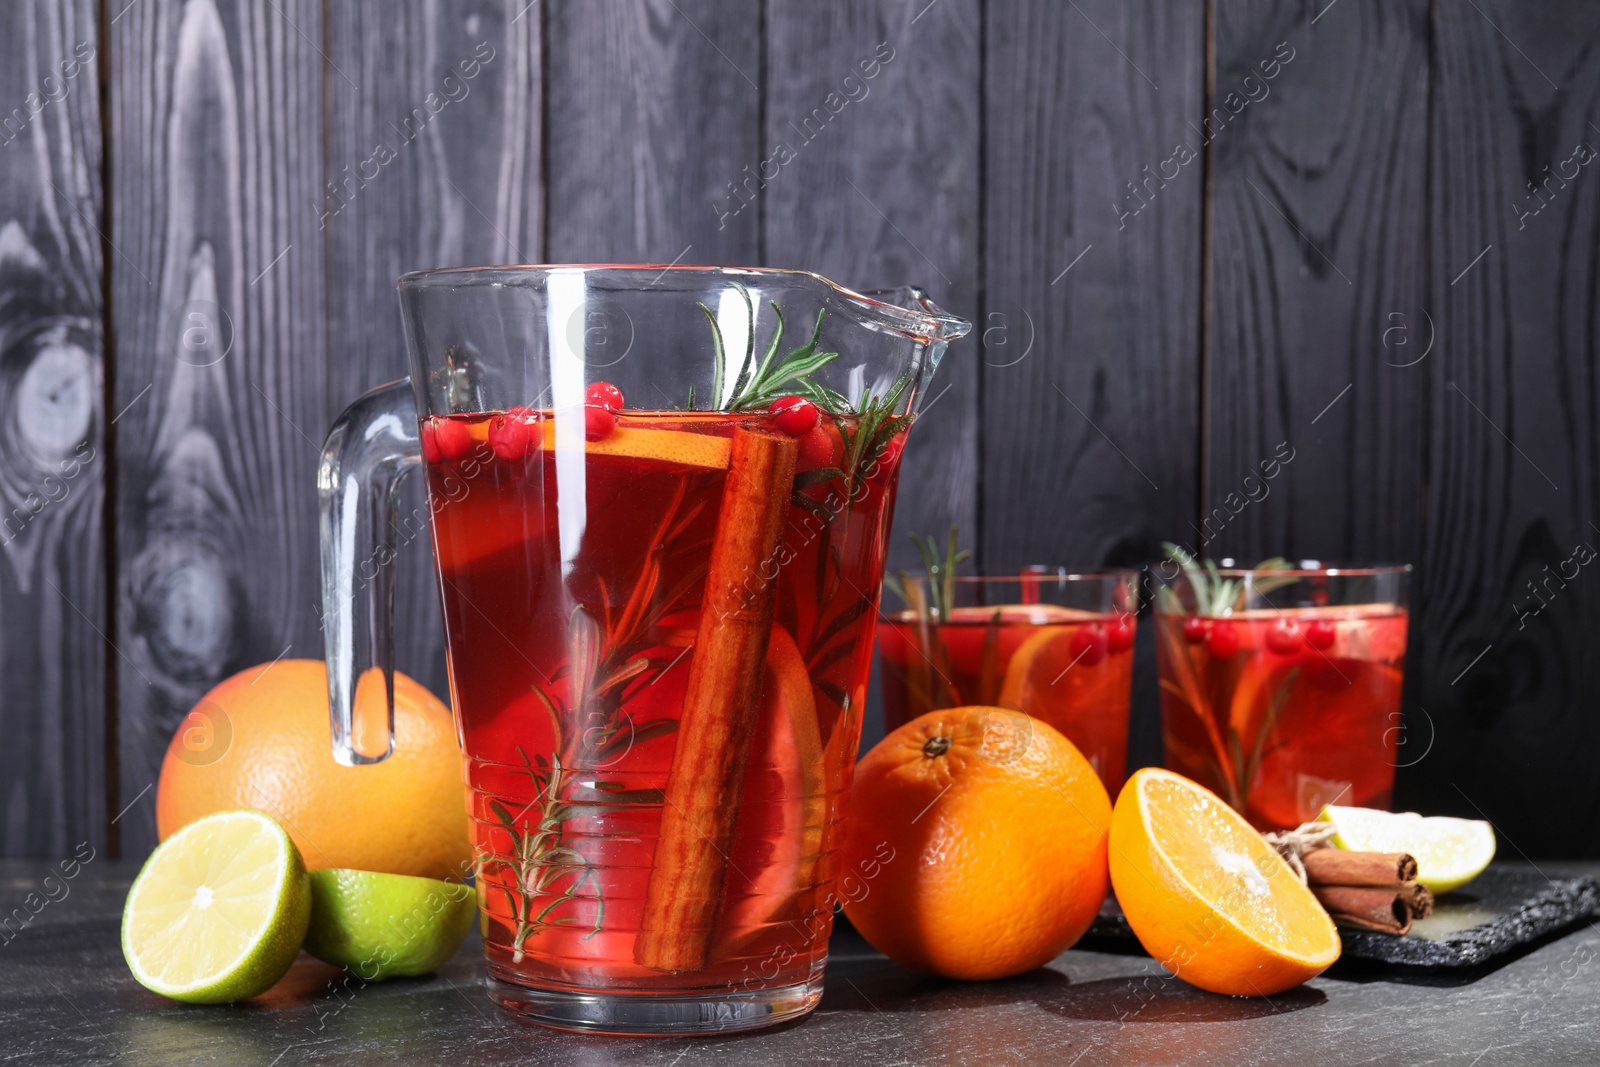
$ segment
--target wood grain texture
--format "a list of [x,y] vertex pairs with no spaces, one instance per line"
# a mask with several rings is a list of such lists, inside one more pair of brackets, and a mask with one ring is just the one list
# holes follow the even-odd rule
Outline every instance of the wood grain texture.
[[[1418,563],[1399,804],[1496,820],[1506,854],[1600,853],[1599,664],[1600,570],[1575,549],[1600,550],[1600,252],[1600,159],[1574,163],[1578,143],[1600,152],[1600,11],[1576,0],[1522,6],[1509,0],[1216,0],[1214,86],[1208,99],[1205,6],[1142,0],[877,0],[821,5],[749,0],[357,0],[19,0],[0,11],[0,661],[9,681],[0,719],[0,853],[58,854],[104,835],[112,811],[131,855],[153,842],[150,787],[176,720],[219,678],[280,655],[320,656],[314,470],[325,427],[357,392],[404,372],[393,282],[405,270],[449,264],[545,260],[795,264],[857,286],[916,281],[979,327],[948,357],[906,463],[893,562],[910,562],[903,532],[961,524],[990,572],[1030,562],[1140,563],[1182,538],[1215,554],[1404,558]],[[401,668],[443,691],[442,641],[424,526],[414,520],[405,537],[397,617]],[[95,63],[49,85],[105,20],[109,144],[103,144]],[[1285,441],[1296,453],[1265,498],[1231,513],[1249,475]],[[1134,764],[1151,758],[1153,661],[1141,654]],[[804,145],[748,204],[736,193],[784,136]],[[118,751],[106,753],[106,685],[114,674]],[[109,291],[115,366],[102,370],[104,292]],[[1210,132],[1211,227],[1204,227],[1203,141]],[[114,531],[101,525],[112,455]],[[425,516],[413,486],[403,514]]]
[[[982,209],[984,298],[977,336],[981,363],[980,568],[991,574],[1034,562],[1070,566],[1139,565],[1157,556],[1159,543],[1187,527],[1198,497],[1199,361],[1202,161],[1190,159],[1133,213],[1133,187],[1192,136],[1188,123],[1202,109],[1205,38],[1203,5],[1028,0],[986,6],[985,181]],[[1129,770],[1161,760],[1152,631],[1140,626],[1129,742]]]
[[1528,5],[1482,0],[1442,0],[1436,12],[1434,127],[1430,190],[1432,268],[1428,294],[1439,332],[1437,359],[1430,360],[1429,509],[1415,636],[1408,662],[1418,705],[1425,710],[1434,732],[1432,752],[1402,775],[1397,802],[1433,805],[1497,823],[1506,855],[1600,850],[1600,792],[1593,769],[1600,758],[1600,662],[1592,648],[1600,626],[1600,562],[1573,560],[1576,545],[1600,550],[1600,386],[1597,382],[1596,306],[1600,291],[1600,157],[1569,164],[1579,143],[1600,152],[1600,10],[1583,3]]
[[[408,373],[395,285],[404,272],[443,266],[542,261],[543,191],[541,180],[541,12],[525,0],[510,0],[465,10],[433,0],[366,0],[330,6],[328,28],[328,175],[320,208],[328,266],[326,378],[330,417],[363,391]],[[401,494],[396,600],[396,665],[442,696],[448,692],[428,515],[420,480],[412,478]]]
[[1183,528],[1195,509],[1196,475],[1201,169],[1198,159],[1183,167],[1137,216],[1122,218],[1129,187],[1192,135],[1186,123],[1201,110],[1204,43],[1201,5],[1028,0],[987,6],[985,158],[982,360],[981,565],[992,572],[1028,563],[1095,564],[1142,562],[1155,556],[1158,542]]
[[100,144],[95,6],[87,1],[19,0],[0,9],[0,212],[0,674],[5,680],[0,722],[0,854],[68,855],[80,841],[103,846],[107,823],[105,720],[106,607],[103,527],[104,453]]
[[127,660],[118,671],[120,793],[131,809],[121,822],[124,848],[137,856],[153,842],[152,784],[176,722],[213,683],[245,667],[283,655],[319,657],[315,472],[329,413],[322,370],[325,350],[323,262],[317,209],[322,187],[323,60],[317,43],[323,10],[315,0],[144,0],[125,9],[110,31],[114,243],[122,254],[110,267],[117,326],[116,403],[123,412],[117,426],[117,644]]
[[1208,141],[1213,163],[1209,265],[1212,288],[1208,365],[1207,482],[1199,516],[1181,538],[1198,554],[1254,561],[1272,556],[1374,561],[1415,561],[1422,504],[1425,365],[1419,361],[1431,334],[1423,301],[1426,262],[1429,36],[1427,0],[1345,0],[1336,7],[1308,6],[1295,0],[1217,0],[1215,25],[1216,81],[1195,147]]
[[[808,269],[859,290],[917,283],[953,313],[974,319],[977,313],[980,15],[978,0],[875,0],[862,4],[809,6],[768,3],[764,149],[738,176],[773,174],[761,195],[765,264]],[[970,544],[976,532],[978,364],[974,340],[959,341],[939,370],[903,462],[890,553],[890,566],[921,567],[907,531],[941,534],[955,523]],[[779,144],[792,149],[795,158],[778,168]]]
[[671,262],[732,265],[755,265],[761,259],[759,213],[749,209],[724,220],[717,209],[729,199],[727,184],[758,157],[761,67],[759,7],[748,0],[590,0],[582,4],[548,4],[549,99],[546,150],[549,158],[548,255],[553,262]]

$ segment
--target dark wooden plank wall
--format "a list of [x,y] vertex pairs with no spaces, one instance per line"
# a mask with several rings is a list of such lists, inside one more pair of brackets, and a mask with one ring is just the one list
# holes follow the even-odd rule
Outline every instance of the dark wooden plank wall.
[[[1426,291],[1429,58],[1428,0],[1349,0],[1313,10],[1259,0],[1218,0],[1215,26],[1216,76],[1202,127],[1213,163],[1208,263],[1212,296],[1206,343],[1205,489],[1200,516],[1183,541],[1216,557],[1413,561],[1419,558],[1424,516],[1427,375],[1441,361],[1438,351],[1424,358],[1431,335]],[[1431,773],[1438,764],[1418,759],[1427,746],[1423,722],[1401,750],[1403,779]],[[1460,807],[1460,795],[1431,781],[1418,802],[1433,811]]]
[[8,695],[0,700],[0,855],[68,854],[81,841],[101,842],[107,825],[106,646],[99,635],[107,631],[103,527],[105,440],[101,154],[96,13],[89,0],[21,0],[0,7],[0,39],[7,57],[0,65],[0,619],[0,671]]
[[115,342],[113,405],[121,415],[116,427],[115,638],[118,648],[118,786],[123,848],[136,854],[154,843],[153,787],[166,745],[178,720],[213,683],[247,666],[320,650],[315,475],[330,408],[324,377],[326,356],[324,244],[317,207],[322,194],[325,63],[318,43],[323,9],[316,0],[145,0],[121,10],[109,36],[112,240],[121,254],[110,272]]
[[[1206,490],[1201,520],[1185,541],[1216,556],[1415,560],[1422,512],[1425,364],[1404,367],[1425,349],[1426,194],[1429,80],[1428,0],[1347,0],[1314,12],[1314,25],[1300,6],[1254,0],[1217,0],[1216,79],[1202,127],[1213,160],[1209,260],[1213,296],[1207,342]],[[1260,463],[1291,455],[1276,478],[1265,481]]]
[[[1194,142],[1188,123],[1202,110],[1206,38],[1202,4],[1029,1],[986,7],[985,186],[982,209],[984,291],[978,333],[981,404],[980,559],[985,567],[1010,568],[1028,564],[1137,565],[1152,558],[1194,515],[1198,493],[1197,439],[1200,426],[1201,203],[1204,161],[1201,155],[1159,173],[1179,142]],[[1136,764],[1160,761],[1153,632],[1145,626],[1135,647],[1139,661],[1129,745]]]
[[[1506,0],[1216,0],[1210,5],[1094,0],[863,0],[815,5],[783,0],[486,0],[139,0],[8,7],[0,88],[18,103],[62,56],[107,32],[105,53],[0,149],[0,330],[5,338],[0,496],[13,516],[62,456],[93,448],[66,493],[7,536],[0,578],[9,697],[0,702],[0,852],[53,854],[116,824],[130,853],[151,842],[150,785],[174,722],[208,685],[249,663],[319,653],[312,472],[325,425],[356,392],[404,373],[393,278],[414,267],[497,261],[759,262],[808,267],[856,286],[918,282],[979,327],[951,356],[906,462],[894,561],[907,561],[903,532],[960,524],[985,565],[1139,563],[1169,538],[1221,555],[1404,558],[1419,564],[1400,801],[1497,820],[1510,854],[1600,852],[1595,656],[1600,593],[1573,548],[1600,544],[1595,315],[1598,188],[1574,146],[1600,147],[1600,16],[1576,0],[1525,6]],[[399,597],[400,667],[443,690],[441,647],[425,537],[407,532]],[[804,143],[748,208],[731,196],[781,141]],[[1244,477],[1285,443],[1296,452],[1265,498],[1238,507]],[[1152,692],[1140,692],[1135,757],[1158,758]],[[833,92],[847,99],[818,134],[794,131]]]
[[1428,302],[1435,310],[1438,358],[1431,357],[1427,433],[1428,517],[1420,563],[1420,643],[1411,675],[1412,691],[1436,729],[1436,751],[1415,768],[1402,799],[1449,796],[1463,813],[1497,820],[1508,854],[1544,855],[1600,848],[1600,793],[1594,768],[1600,755],[1600,660],[1593,647],[1600,630],[1600,511],[1600,383],[1598,379],[1600,294],[1600,7],[1477,1],[1440,5],[1435,23],[1434,124],[1430,161]]
[[985,565],[1139,563],[1193,516],[1197,493],[1194,449],[1198,428],[1201,161],[1198,156],[1169,181],[1142,186],[1179,142],[1193,138],[1187,124],[1202,108],[1205,36],[1201,5],[1042,1],[990,4],[987,8],[983,296],[981,546]]

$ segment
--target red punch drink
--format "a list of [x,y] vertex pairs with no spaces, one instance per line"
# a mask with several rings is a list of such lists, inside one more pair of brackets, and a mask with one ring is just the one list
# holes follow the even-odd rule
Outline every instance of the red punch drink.
[[[1220,582],[1234,582],[1232,610],[1217,615],[1178,610],[1178,597],[1159,596],[1156,623],[1166,766],[1211,788],[1262,830],[1291,828],[1317,817],[1325,804],[1388,808],[1395,772],[1407,630],[1403,568],[1280,570],[1223,571],[1200,580],[1214,610]],[[1183,607],[1194,602],[1186,592]]]

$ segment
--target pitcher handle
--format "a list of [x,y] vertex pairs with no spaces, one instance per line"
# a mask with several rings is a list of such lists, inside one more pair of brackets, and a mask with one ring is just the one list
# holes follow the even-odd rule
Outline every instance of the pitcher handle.
[[[358,398],[338,417],[327,436],[318,474],[324,634],[333,754],[340,764],[351,766],[379,763],[394,751],[393,604],[397,488],[404,476],[421,462],[418,418],[409,378],[375,388]],[[381,677],[387,739],[381,753],[371,744],[357,748],[357,740],[371,740],[376,723],[364,723],[359,731],[354,717],[358,702],[366,715],[375,713],[372,702]],[[357,702],[357,691],[372,695]]]

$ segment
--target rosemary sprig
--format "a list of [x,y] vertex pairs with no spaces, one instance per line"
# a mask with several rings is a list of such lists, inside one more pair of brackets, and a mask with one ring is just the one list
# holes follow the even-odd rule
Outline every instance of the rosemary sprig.
[[928,580],[929,594],[927,608],[937,621],[947,621],[949,611],[954,605],[954,582],[959,564],[971,557],[971,550],[958,549],[958,527],[952,526],[948,533],[943,557],[939,556],[937,543],[932,536],[923,536],[913,531],[909,535],[923,561]]
[[[811,375],[838,357],[838,353],[817,351],[825,309],[819,309],[809,341],[779,359],[778,355],[785,330],[785,319],[776,301],[767,301],[778,322],[759,362],[755,358],[754,306],[748,290],[735,282],[734,287],[743,299],[751,327],[748,332],[745,356],[724,409],[734,411],[762,408],[781,397],[792,394],[804,396],[827,412],[836,414],[849,410],[849,402],[840,394],[812,380]],[[716,404],[722,396],[727,372],[726,345],[715,315],[706,304],[697,304],[712,328],[714,369],[712,404]]]
[[[1293,575],[1272,576],[1259,573],[1290,569],[1290,563],[1281,557],[1274,557],[1257,564],[1249,581],[1222,577],[1215,563],[1208,559],[1202,564],[1194,559],[1183,547],[1164,541],[1161,545],[1167,558],[1178,565],[1194,592],[1196,604],[1195,614],[1203,616],[1225,616],[1244,609],[1248,592],[1261,596],[1275,589],[1293,583],[1296,579]],[[1168,615],[1185,614],[1180,602],[1170,586],[1160,589],[1161,610]]]
[[[585,940],[601,932],[605,905],[593,865],[570,844],[565,826],[575,806],[563,800],[564,772],[558,752],[547,759],[541,754],[531,759],[520,745],[516,748],[535,790],[535,799],[528,807],[538,811],[533,827],[526,827],[498,800],[490,801],[489,807],[511,839],[511,860],[497,856],[486,858],[485,867],[500,865],[511,871],[517,891],[503,886],[517,924],[513,939],[513,962],[521,961],[525,940],[539,929],[569,924],[576,920],[569,916],[550,917],[560,906],[580,898],[579,890],[585,882],[594,881],[596,910],[595,927],[585,936]],[[535,900],[550,895],[552,899],[535,913]],[[564,878],[567,884],[557,889]]]
[[[912,638],[922,654],[922,662],[907,665],[903,673],[912,706],[917,714],[962,703],[952,684],[948,650],[940,632],[941,624],[948,621],[949,612],[954,606],[954,580],[959,564],[972,556],[970,550],[958,549],[958,528],[951,526],[941,557],[937,539],[913,532],[909,535],[924,563],[926,586],[903,571],[897,575],[885,575],[884,585],[900,597],[915,620],[916,628]],[[979,689],[986,693],[993,688],[989,683],[997,668],[998,636],[998,611],[986,630]]]
[[870,474],[873,466],[899,428],[899,423],[891,418],[902,396],[909,385],[909,378],[901,375],[884,395],[868,394],[862,401],[859,412],[853,421],[836,413],[835,422],[845,443],[843,468],[848,478],[848,487],[853,490],[857,481],[865,473]]
[[[851,491],[879,457],[900,426],[892,417],[911,382],[904,374],[883,394],[866,393],[856,402],[813,379],[812,375],[838,358],[839,353],[817,350],[827,309],[819,309],[808,341],[785,355],[779,356],[786,325],[782,310],[775,301],[768,300],[777,324],[758,361],[755,348],[754,306],[747,287],[733,283],[744,302],[750,324],[744,357],[722,410],[743,411],[764,408],[783,396],[802,395],[834,419],[845,446],[841,467],[806,472],[798,489],[843,475]],[[698,304],[711,329],[714,361],[711,406],[716,407],[724,393],[728,371],[726,342],[714,312],[706,303]],[[694,409],[696,396],[691,386],[687,408]]]
[[970,550],[957,549],[958,527],[952,526],[949,531],[945,554],[942,560],[937,553],[937,543],[932,536],[925,537],[913,531],[908,534],[923,560],[930,588],[928,597],[924,597],[920,586],[905,572],[884,575],[884,585],[898,596],[925,622],[937,622],[943,619],[953,600],[953,581],[959,564],[972,556]]
[[[1278,719],[1299,674],[1299,667],[1290,668],[1268,697],[1260,715],[1241,715],[1236,707],[1240,669],[1231,657],[1195,660],[1175,626],[1158,626],[1163,655],[1161,688],[1190,710],[1205,731],[1211,751],[1205,754],[1190,748],[1187,757],[1208,764],[1231,807],[1243,810]],[[1292,566],[1280,556],[1260,562],[1247,577],[1225,578],[1211,559],[1199,563],[1184,548],[1171,543],[1162,543],[1167,558],[1179,567],[1194,593],[1196,616],[1225,617],[1248,607],[1251,596],[1259,597],[1297,580],[1293,574],[1274,574]],[[1172,586],[1163,586],[1158,592],[1158,610],[1170,617],[1188,614]]]

